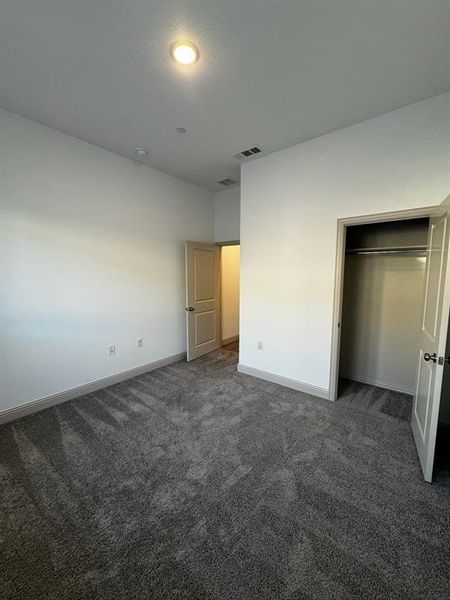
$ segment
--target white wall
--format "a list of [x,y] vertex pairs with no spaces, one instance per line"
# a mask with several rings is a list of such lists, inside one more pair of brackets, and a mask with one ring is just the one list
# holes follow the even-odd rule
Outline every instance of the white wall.
[[215,242],[234,241],[240,241],[240,188],[238,187],[216,193],[214,197],[215,213]]
[[[449,194],[449,116],[450,94],[445,94],[244,164],[241,173],[241,295],[240,360],[242,364],[311,385],[326,391],[329,387],[337,218],[438,204]],[[257,350],[257,340],[263,340],[264,350]]]
[[[210,241],[214,239],[213,194],[193,185],[7,112],[0,110],[0,200],[4,233],[2,306],[3,328],[2,350],[7,359],[2,361],[0,410],[17,405],[181,352],[185,351],[184,275],[184,240]],[[107,344],[116,344],[117,354],[111,358],[107,354]],[[137,337],[144,337],[144,348],[136,348]]]
[[222,294],[222,340],[227,340],[239,335],[239,299],[240,277],[240,245],[226,246],[222,247],[221,256]]

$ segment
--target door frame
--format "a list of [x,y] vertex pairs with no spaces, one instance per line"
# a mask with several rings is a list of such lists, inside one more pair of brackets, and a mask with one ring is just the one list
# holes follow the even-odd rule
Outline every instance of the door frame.
[[342,309],[343,299],[343,290],[345,262],[346,231],[348,226],[362,225],[376,223],[394,221],[400,221],[419,218],[428,218],[434,215],[438,211],[449,210],[446,204],[424,207],[399,211],[387,212],[337,219],[337,235],[335,269],[334,295],[333,306],[332,332],[331,353],[329,387],[329,400],[334,402],[337,398],[339,375],[341,328]]
[[239,245],[240,247],[240,240],[235,240],[233,241],[229,241],[217,242],[215,243],[216,245],[221,247],[228,246],[232,246]]
[[[223,291],[222,286],[222,247],[229,246],[241,246],[240,240],[233,240],[231,241],[227,241],[215,242],[216,246],[220,247],[220,282],[220,289],[221,307],[220,311],[221,331],[221,347],[223,347],[225,341],[230,344],[231,342],[222,339],[222,295]],[[240,319],[239,322],[239,329],[236,342],[240,340]],[[239,285],[241,281],[241,270],[239,264]],[[239,315],[241,311],[240,302],[239,303]]]

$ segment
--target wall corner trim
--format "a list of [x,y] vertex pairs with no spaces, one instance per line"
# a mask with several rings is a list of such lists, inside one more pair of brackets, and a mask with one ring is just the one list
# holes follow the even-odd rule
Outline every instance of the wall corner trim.
[[185,359],[186,353],[182,352],[148,363],[96,380],[71,388],[25,403],[0,411],[0,425],[23,417],[56,405],[96,391],[127,380],[129,379]]
[[237,368],[238,372],[274,383],[324,399],[329,400],[329,389],[312,385],[290,378],[265,371],[239,363]]

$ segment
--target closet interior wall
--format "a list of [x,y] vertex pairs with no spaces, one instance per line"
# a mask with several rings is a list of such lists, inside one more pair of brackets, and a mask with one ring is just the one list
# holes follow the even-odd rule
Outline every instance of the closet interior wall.
[[350,379],[389,389],[413,394],[415,386],[425,279],[425,248],[427,242],[429,219],[415,219],[411,220],[347,227],[343,306],[341,331],[340,376]]

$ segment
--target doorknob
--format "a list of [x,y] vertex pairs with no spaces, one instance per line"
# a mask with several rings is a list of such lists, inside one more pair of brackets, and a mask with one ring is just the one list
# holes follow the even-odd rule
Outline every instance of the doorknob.
[[194,308],[191,306],[187,307],[185,307],[185,310],[190,312],[194,311]]
[[427,362],[431,360],[434,363],[438,362],[437,361],[437,355],[438,354],[434,353],[431,355],[428,353],[424,353],[423,357],[426,362],[427,360]]

